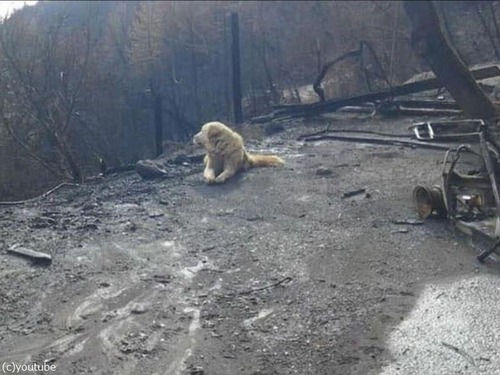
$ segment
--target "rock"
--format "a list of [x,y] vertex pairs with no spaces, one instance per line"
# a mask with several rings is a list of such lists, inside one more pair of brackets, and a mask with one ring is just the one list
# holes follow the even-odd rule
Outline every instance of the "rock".
[[327,176],[332,174],[333,173],[332,170],[326,167],[322,166],[321,166],[316,170],[316,174],[320,176]]
[[147,179],[152,179],[164,177],[168,174],[167,173],[164,168],[163,168],[152,160],[146,160],[141,160],[137,162],[135,168],[137,172],[142,178]]

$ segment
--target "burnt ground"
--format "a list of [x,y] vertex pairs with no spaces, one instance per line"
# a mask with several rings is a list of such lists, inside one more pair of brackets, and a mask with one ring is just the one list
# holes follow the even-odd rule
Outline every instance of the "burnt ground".
[[[57,374],[203,374],[207,375],[350,374],[497,374],[500,362],[495,348],[499,337],[494,327],[498,312],[498,264],[492,260],[480,265],[475,260],[476,250],[445,221],[431,218],[422,225],[398,225],[393,220],[416,220],[411,198],[414,185],[439,183],[443,151],[329,141],[307,144],[296,141],[296,135],[320,129],[328,123],[333,127],[404,133],[416,119],[401,118],[389,120],[339,114],[330,118],[285,125],[287,131],[261,141],[248,144],[250,149],[278,152],[287,162],[283,168],[253,169],[222,186],[207,186],[202,182],[201,165],[177,167],[182,176],[148,182],[132,172],[78,187],[65,187],[44,198],[21,205],[0,207],[0,363],[54,363]],[[38,266],[5,251],[16,244],[53,255],[51,266]],[[362,188],[368,193],[343,199],[344,193]],[[316,174],[322,165],[333,172],[328,175]]]

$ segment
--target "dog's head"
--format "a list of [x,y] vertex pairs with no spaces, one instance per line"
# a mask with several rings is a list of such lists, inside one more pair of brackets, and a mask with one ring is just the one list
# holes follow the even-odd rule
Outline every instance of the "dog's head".
[[222,123],[216,122],[211,122],[203,125],[200,132],[196,134],[193,138],[193,143],[197,145],[202,145],[206,148],[208,148],[210,144],[213,144],[215,139],[219,137],[225,127]]

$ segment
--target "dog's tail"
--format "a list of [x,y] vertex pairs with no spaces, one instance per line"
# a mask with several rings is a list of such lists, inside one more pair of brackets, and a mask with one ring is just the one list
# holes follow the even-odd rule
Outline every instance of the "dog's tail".
[[280,157],[273,155],[252,154],[248,154],[248,159],[250,168],[251,167],[262,167],[279,166],[284,164],[284,162]]

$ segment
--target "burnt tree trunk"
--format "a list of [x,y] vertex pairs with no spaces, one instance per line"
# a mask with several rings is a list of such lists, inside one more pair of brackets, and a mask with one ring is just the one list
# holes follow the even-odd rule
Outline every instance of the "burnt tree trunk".
[[154,109],[155,134],[155,157],[161,155],[163,151],[163,114],[162,97],[160,93],[154,93],[154,101],[153,105]]
[[488,120],[499,116],[493,104],[478,85],[452,46],[448,43],[439,23],[438,17],[432,1],[417,1],[405,0],[403,2],[405,11],[411,23],[411,42],[414,49],[429,65],[435,74],[437,79],[444,85],[452,96],[461,107],[466,115],[470,117]]
[[240,50],[240,39],[239,22],[239,18],[237,13],[231,13],[231,26],[232,48],[231,52],[232,54],[232,62],[233,104],[234,120],[237,125],[243,122],[242,104],[241,75]]

